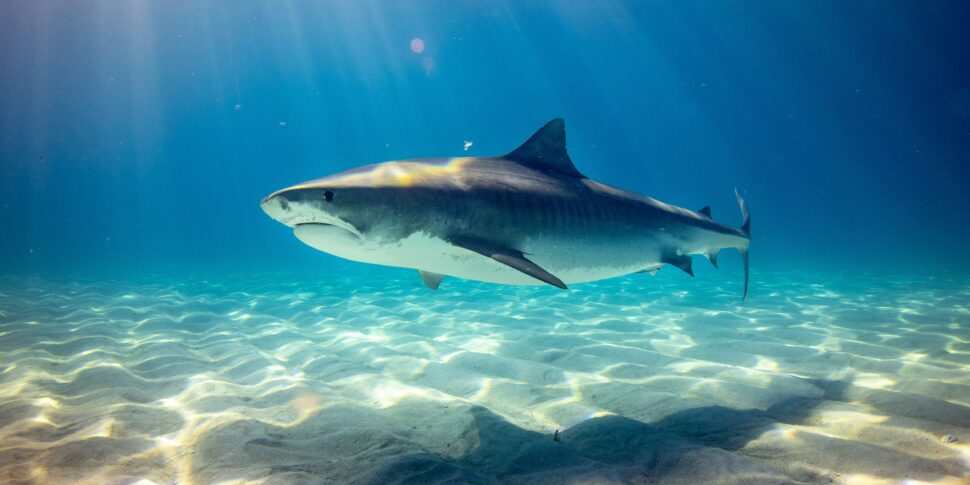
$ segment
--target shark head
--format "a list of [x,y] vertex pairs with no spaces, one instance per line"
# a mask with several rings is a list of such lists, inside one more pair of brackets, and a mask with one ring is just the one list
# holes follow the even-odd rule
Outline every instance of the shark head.
[[411,189],[427,188],[437,176],[448,173],[450,159],[426,159],[418,161],[397,161],[365,166],[295,185],[275,192],[261,201],[261,208],[276,221],[293,228],[295,237],[312,247],[344,258],[358,260],[367,259],[360,252],[374,251],[408,236],[418,227],[426,226],[422,221],[427,209],[421,202],[420,190]]
[[275,192],[262,200],[260,204],[265,213],[275,220],[292,228],[297,238],[314,248],[337,255],[365,246],[369,242],[372,228],[377,225],[383,205],[380,195],[362,186],[348,185],[334,175],[292,186]]
[[321,184],[310,185],[316,181],[289,187],[275,192],[262,200],[260,205],[264,212],[275,220],[287,226],[294,228],[301,225],[316,224],[334,225],[355,233],[359,234],[359,230],[349,221],[346,213],[346,202],[342,196],[339,200],[334,189]]

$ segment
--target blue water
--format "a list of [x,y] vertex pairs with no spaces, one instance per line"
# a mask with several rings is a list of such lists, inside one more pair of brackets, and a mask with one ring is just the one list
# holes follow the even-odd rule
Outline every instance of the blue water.
[[[965,187],[970,177],[970,64],[966,61],[964,24],[970,9],[964,2],[665,2],[538,2],[518,3],[356,2],[352,5],[300,5],[288,2],[126,2],[118,6],[84,1],[5,2],[0,17],[0,222],[0,266],[17,272],[215,266],[278,268],[331,265],[332,261],[302,246],[258,209],[258,200],[273,190],[347,168],[390,159],[463,155],[463,140],[475,142],[468,155],[501,154],[515,147],[544,122],[558,116],[566,118],[569,150],[580,169],[591,177],[691,209],[711,204],[715,218],[736,225],[740,219],[731,189],[738,187],[747,197],[756,226],[752,254],[757,266],[802,264],[880,268],[965,267],[970,234]],[[425,42],[421,55],[409,49],[415,37]]]
[[[970,477],[970,197],[970,57],[966,48],[970,3],[889,1],[683,2],[207,1],[71,1],[0,2],[0,483],[209,483],[221,480],[285,483],[416,481],[498,482],[875,483],[905,479],[957,483]],[[570,156],[588,177],[694,210],[710,204],[714,219],[736,227],[741,219],[732,189],[742,192],[753,216],[751,295],[740,303],[741,259],[725,251],[719,272],[698,259],[696,279],[668,270],[558,290],[496,286],[448,279],[439,292],[427,292],[413,271],[356,264],[310,249],[260,210],[259,200],[279,188],[365,164],[418,157],[496,155],[515,148],[545,122],[565,118]]]

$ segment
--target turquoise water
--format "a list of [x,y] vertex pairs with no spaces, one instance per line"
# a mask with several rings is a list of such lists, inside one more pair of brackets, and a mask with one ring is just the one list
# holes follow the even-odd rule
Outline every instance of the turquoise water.
[[[966,2],[530,2],[50,1],[0,3],[0,482],[21,484],[408,483],[731,483],[958,484],[970,480],[970,225],[966,187],[970,176],[970,72],[965,43]],[[712,206],[714,219],[734,227],[742,222],[732,190],[739,187],[754,218],[750,297],[741,302],[741,259],[725,250],[718,271],[697,257],[694,279],[675,269],[556,288],[500,286],[448,278],[432,293],[412,271],[347,262],[309,248],[260,210],[259,200],[282,187],[365,164],[417,157],[485,156],[506,153],[556,116],[566,119],[569,153],[580,171],[597,180],[691,209]]]

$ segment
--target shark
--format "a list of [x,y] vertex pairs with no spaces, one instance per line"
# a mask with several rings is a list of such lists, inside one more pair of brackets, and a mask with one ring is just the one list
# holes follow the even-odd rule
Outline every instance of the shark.
[[693,276],[692,255],[703,255],[717,268],[719,251],[731,247],[740,252],[744,273],[743,299],[748,295],[749,273],[750,217],[742,195],[735,189],[743,223],[737,229],[713,220],[709,205],[695,212],[590,179],[577,169],[567,152],[564,119],[558,118],[548,122],[512,152],[498,156],[407,159],[364,166],[284,188],[262,199],[261,208],[273,219],[291,228],[296,238],[315,249],[352,261],[417,270],[425,286],[436,290],[446,276],[506,285],[549,285],[566,290],[570,285],[640,273],[655,273],[668,264]]

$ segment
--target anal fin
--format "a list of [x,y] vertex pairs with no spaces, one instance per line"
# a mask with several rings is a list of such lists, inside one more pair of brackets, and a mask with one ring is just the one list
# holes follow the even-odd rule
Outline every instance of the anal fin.
[[437,290],[444,277],[444,275],[439,274],[422,270],[418,270],[419,275],[422,281],[429,289],[433,290]]
[[548,284],[563,289],[568,288],[560,279],[539,266],[527,258],[521,251],[506,247],[502,245],[479,239],[459,237],[450,238],[451,243],[457,246],[482,255],[504,264],[525,274]]

